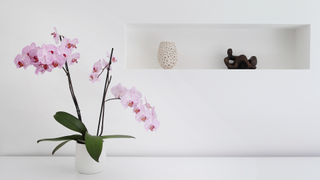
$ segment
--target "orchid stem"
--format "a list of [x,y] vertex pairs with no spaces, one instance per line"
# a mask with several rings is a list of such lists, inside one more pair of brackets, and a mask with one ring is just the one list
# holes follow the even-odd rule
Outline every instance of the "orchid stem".
[[[103,104],[103,113],[101,121],[102,122],[101,125],[101,131],[99,135],[100,137],[102,135],[104,127],[104,121],[105,107],[105,101]],[[111,75],[110,77],[107,84],[106,90],[105,93],[106,91],[105,95],[107,92],[109,87],[112,77]]]
[[67,60],[65,64],[66,74],[68,78],[69,87],[71,95],[75,105],[78,117],[79,120],[82,121],[80,110],[76,97],[74,91],[71,78],[70,71],[69,71],[67,62]]
[[107,99],[105,102],[112,100],[121,100],[121,98],[109,98],[111,99]]
[[[65,64],[65,68],[64,66],[63,69],[65,72],[68,78],[69,89],[74,103],[75,105],[78,117],[79,120],[82,121],[80,110],[76,97],[74,91],[71,78],[70,72],[68,67],[67,60],[66,60]],[[64,39],[64,36],[60,35],[60,40],[61,42],[63,37]]]
[[64,67],[61,68],[65,71],[66,75],[68,74],[68,73]]
[[[113,49],[112,47],[111,51],[109,63],[109,66],[107,68],[107,74],[105,82],[103,95],[102,102],[101,106],[99,119],[97,131],[97,136],[101,136],[103,132],[104,119],[105,105],[105,100],[107,92],[109,86],[111,81],[111,76],[109,79],[109,73],[111,65],[112,58],[113,54]],[[100,127],[100,123],[101,125],[101,130]],[[100,135],[99,133],[100,130]]]

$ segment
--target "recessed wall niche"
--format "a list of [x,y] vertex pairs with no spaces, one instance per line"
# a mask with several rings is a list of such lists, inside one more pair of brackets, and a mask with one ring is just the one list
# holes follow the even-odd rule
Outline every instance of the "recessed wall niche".
[[126,69],[162,69],[158,62],[157,58],[159,45],[161,41],[170,41],[175,42],[179,56],[178,61],[173,69],[227,69],[223,61],[227,53],[227,49],[232,48],[235,54],[244,54],[249,57],[256,56],[258,61],[256,70],[263,69],[310,69],[310,24],[227,24],[126,24]]

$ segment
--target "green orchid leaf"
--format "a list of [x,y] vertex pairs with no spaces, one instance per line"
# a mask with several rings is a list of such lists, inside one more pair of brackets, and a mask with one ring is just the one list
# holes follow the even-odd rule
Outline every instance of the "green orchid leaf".
[[59,111],[54,116],[54,117],[59,123],[71,130],[81,133],[82,135],[86,135],[85,134],[87,130],[84,124],[78,119],[72,115],[68,113]]
[[93,136],[86,132],[85,137],[85,142],[86,148],[89,154],[95,161],[99,162],[99,158],[101,154],[103,143],[103,139],[99,136]]
[[135,137],[127,135],[104,135],[106,136],[101,136],[102,139],[119,138],[134,138],[135,140]]
[[53,151],[52,154],[53,156],[55,152],[68,142],[72,140],[67,140],[61,143],[57,146],[56,147]]
[[75,135],[64,136],[56,138],[51,138],[41,139],[36,142],[38,143],[42,141],[56,141],[71,140],[81,140],[82,138],[82,136],[78,134],[73,134]]

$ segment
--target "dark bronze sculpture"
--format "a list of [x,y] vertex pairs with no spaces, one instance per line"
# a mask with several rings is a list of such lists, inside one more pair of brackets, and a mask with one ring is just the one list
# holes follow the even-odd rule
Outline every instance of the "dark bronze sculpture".
[[224,61],[228,69],[256,69],[257,62],[257,58],[254,56],[253,56],[248,60],[246,56],[245,55],[235,56],[232,55],[233,52],[231,48],[227,50],[228,57],[225,58]]

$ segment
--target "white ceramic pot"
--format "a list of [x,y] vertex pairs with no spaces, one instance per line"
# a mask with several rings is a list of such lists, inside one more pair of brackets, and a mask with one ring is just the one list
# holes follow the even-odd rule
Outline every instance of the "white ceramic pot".
[[161,67],[165,69],[170,69],[174,67],[178,60],[178,55],[176,46],[174,42],[172,42],[164,41],[160,43],[158,51],[158,61]]
[[97,162],[91,158],[91,157],[87,151],[85,145],[85,144],[76,143],[75,162],[76,169],[81,173],[84,174],[93,174],[102,172],[104,170],[106,161],[106,152],[105,143],[103,143],[103,146],[101,154],[99,158],[99,162]]

